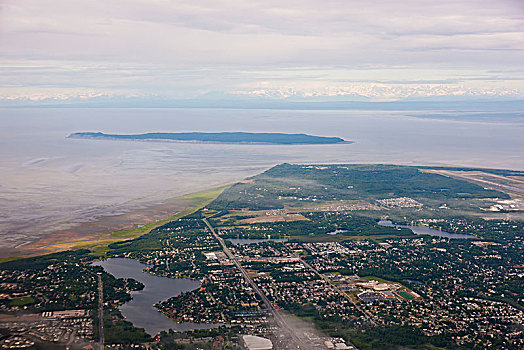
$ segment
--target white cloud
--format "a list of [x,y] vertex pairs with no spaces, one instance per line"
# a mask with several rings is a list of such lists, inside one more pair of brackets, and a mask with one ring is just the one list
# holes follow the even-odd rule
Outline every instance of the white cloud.
[[[0,47],[1,57],[0,84],[3,94],[27,94],[45,89],[93,89],[109,94],[125,91],[180,97],[216,90],[235,91],[267,80],[279,90],[283,78],[288,86],[299,84],[320,85],[335,88],[342,86],[337,79],[360,84],[364,81],[382,82],[384,70],[396,72],[397,80],[432,80],[452,79],[478,89],[492,89],[494,80],[499,90],[523,89],[524,55],[524,6],[521,1],[456,0],[358,0],[246,1],[238,0],[218,1],[204,0],[196,2],[159,0],[79,1],[4,0],[0,6]],[[284,76],[275,76],[274,71],[287,70]]]
[[394,84],[372,83],[357,83],[347,86],[331,86],[321,89],[302,89],[293,87],[271,88],[266,88],[262,87],[250,90],[241,90],[235,91],[232,93],[242,96],[284,99],[324,98],[345,97],[352,98],[357,96],[367,98],[372,101],[392,101],[405,98],[450,97],[495,97],[524,98],[524,91],[514,89],[496,88],[468,88],[459,84]]

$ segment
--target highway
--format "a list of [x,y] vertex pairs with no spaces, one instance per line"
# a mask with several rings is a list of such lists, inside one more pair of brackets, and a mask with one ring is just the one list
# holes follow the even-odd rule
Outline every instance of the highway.
[[99,350],[104,350],[104,344],[105,340],[104,337],[103,316],[103,284],[101,276],[101,273],[98,273],[98,303],[99,305],[98,309],[99,331]]
[[226,245],[224,241],[215,231],[209,222],[205,219],[202,219],[214,236],[220,243],[224,252],[239,270],[246,281],[260,297],[273,316],[274,319],[282,332],[290,338],[287,339],[292,339],[294,345],[301,349],[310,350],[308,349],[314,350],[315,349],[306,343],[303,338],[303,334],[296,334],[292,327],[289,326],[285,319],[269,300],[256,284],[251,278],[235,256]]

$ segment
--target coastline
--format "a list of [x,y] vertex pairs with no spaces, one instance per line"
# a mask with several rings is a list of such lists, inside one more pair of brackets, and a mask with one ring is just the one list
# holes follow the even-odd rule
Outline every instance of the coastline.
[[44,235],[33,242],[25,242],[15,248],[0,252],[0,262],[16,259],[58,252],[71,249],[88,248],[95,253],[100,253],[105,251],[110,243],[135,238],[147,233],[153,229],[168,222],[189,214],[205,206],[231,185],[226,185],[169,199],[121,214],[116,215],[102,216],[91,222],[78,224],[71,228],[60,230]]

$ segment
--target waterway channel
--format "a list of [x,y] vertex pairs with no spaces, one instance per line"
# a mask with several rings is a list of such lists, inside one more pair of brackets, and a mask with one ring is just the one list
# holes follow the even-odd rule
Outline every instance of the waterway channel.
[[412,230],[414,234],[419,235],[425,235],[436,236],[451,239],[468,239],[477,238],[476,236],[468,234],[451,233],[443,231],[430,228],[425,226],[413,225],[406,225],[394,224],[389,220],[382,220],[378,222],[379,225],[388,227],[405,228]]
[[96,262],[92,265],[103,267],[105,271],[117,278],[132,278],[144,284],[144,290],[131,292],[132,300],[123,304],[120,309],[123,315],[128,321],[132,322],[135,327],[144,328],[147,333],[153,336],[162,331],[166,331],[170,329],[178,331],[184,331],[192,329],[204,329],[213,328],[217,326],[213,324],[176,323],[157,310],[153,305],[160,301],[168,299],[179,294],[197,289],[200,285],[200,281],[184,278],[170,278],[155,276],[143,271],[148,266],[133,259],[121,258],[113,258]]

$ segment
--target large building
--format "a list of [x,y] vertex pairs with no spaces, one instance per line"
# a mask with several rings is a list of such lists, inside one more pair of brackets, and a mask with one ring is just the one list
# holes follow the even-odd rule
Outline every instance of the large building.
[[244,335],[242,336],[244,343],[245,347],[249,350],[272,350],[273,348],[273,344],[272,344],[271,340],[262,337],[250,335]]

